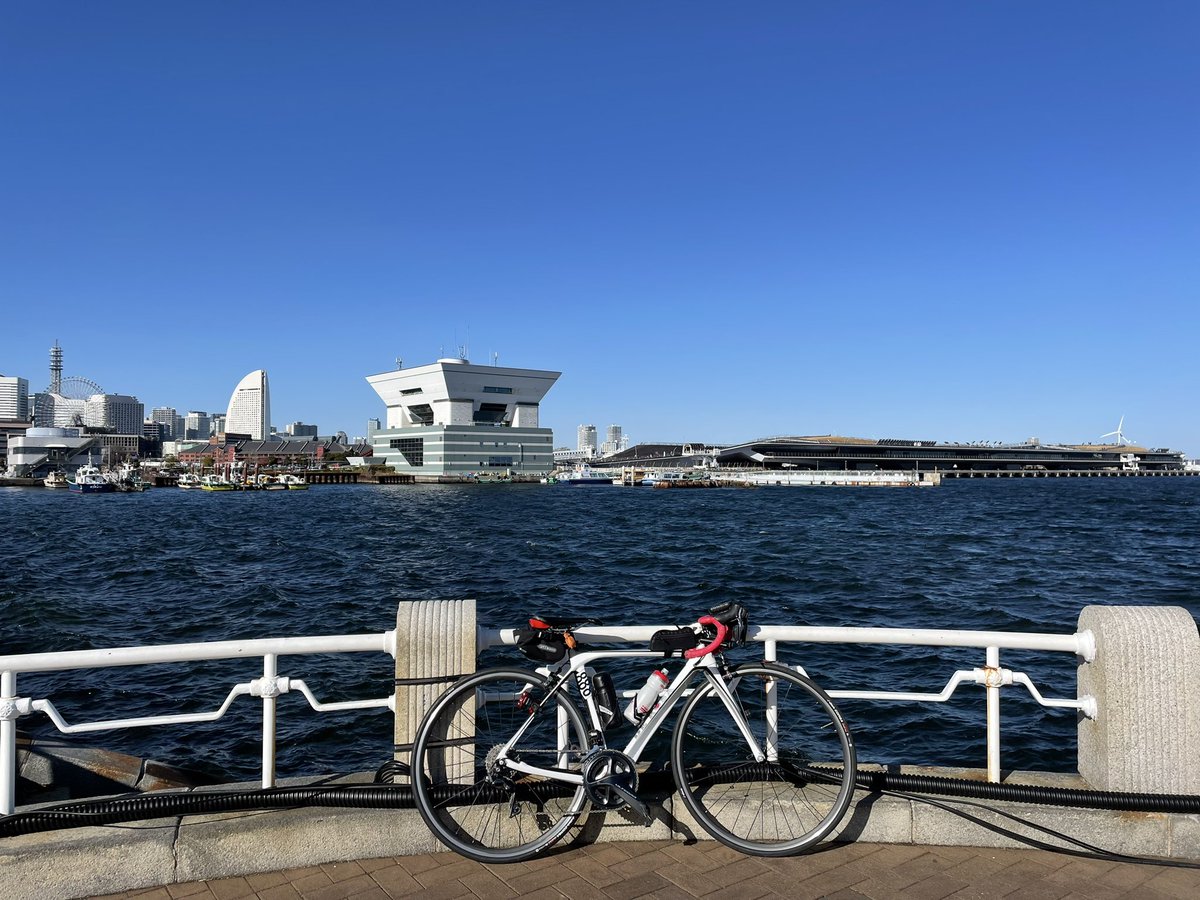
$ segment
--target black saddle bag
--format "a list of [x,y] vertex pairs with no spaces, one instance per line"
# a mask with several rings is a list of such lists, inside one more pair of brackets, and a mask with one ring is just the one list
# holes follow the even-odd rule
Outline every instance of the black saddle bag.
[[685,651],[699,646],[700,641],[695,631],[686,628],[667,629],[661,630],[653,634],[650,643],[650,650],[662,652],[665,658],[680,655]]
[[566,655],[567,649],[565,638],[562,633],[543,629],[518,629],[516,633],[518,649],[531,660],[549,663],[559,662]]

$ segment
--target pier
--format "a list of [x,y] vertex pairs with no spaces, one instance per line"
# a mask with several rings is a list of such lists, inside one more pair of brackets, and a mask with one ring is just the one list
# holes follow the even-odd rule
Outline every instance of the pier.
[[369,471],[353,470],[307,470],[301,475],[308,484],[411,484],[416,482],[414,476],[406,474],[386,473],[373,473]]
[[941,477],[955,479],[970,478],[1175,478],[1200,476],[1200,469],[1139,469],[1131,470],[1109,469],[1022,469],[1018,470],[1004,469],[952,469],[940,471]]

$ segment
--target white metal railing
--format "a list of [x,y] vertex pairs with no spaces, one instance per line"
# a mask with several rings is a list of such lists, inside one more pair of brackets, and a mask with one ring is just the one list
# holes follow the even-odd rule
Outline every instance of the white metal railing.
[[[85,733],[127,727],[211,722],[223,717],[237,697],[248,696],[262,699],[262,785],[274,786],[276,701],[283,693],[300,692],[317,713],[384,707],[395,712],[396,696],[329,703],[319,701],[304,680],[278,675],[279,656],[365,652],[381,652],[396,657],[396,631],[382,633],[214,642],[0,656],[0,814],[7,815],[15,810],[16,754],[16,721],[34,712],[44,712],[63,734]],[[961,684],[981,684],[986,694],[988,778],[999,781],[1000,691],[1003,686],[1020,685],[1044,707],[1076,709],[1091,719],[1097,715],[1095,698],[1047,699],[1025,673],[1000,668],[1000,651],[1013,649],[1070,653],[1090,663],[1096,657],[1093,633],[1053,634],[890,628],[786,626],[750,626],[748,639],[763,643],[765,659],[777,660],[779,643],[832,643],[976,648],[985,650],[984,667],[954,672],[940,693],[854,690],[829,690],[833,698],[899,701],[946,702]],[[17,675],[24,674],[238,658],[261,658],[263,677],[232,686],[223,703],[214,711],[69,723],[50,700],[18,696]],[[599,643],[648,643],[655,632],[672,625],[617,627],[588,626],[574,630],[581,640]],[[517,643],[514,629],[478,629],[477,648]]]
[[[45,712],[61,733],[72,734],[139,726],[211,722],[223,717],[237,697],[248,696],[262,698],[262,787],[275,785],[276,706],[279,695],[295,691],[303,695],[313,710],[323,712],[378,708],[395,709],[395,693],[383,698],[322,703],[303,680],[278,675],[279,656],[368,652],[382,652],[396,658],[396,635],[395,630],[372,634],[322,636],[197,643],[0,656],[0,814],[7,815],[15,810],[16,758],[16,720],[34,712]],[[69,724],[50,700],[18,696],[16,675],[61,671],[228,659],[262,658],[263,677],[233,686],[219,708],[209,712],[160,715]]]
[[[894,628],[790,626],[768,625],[749,627],[748,640],[764,643],[764,658],[777,661],[779,643],[832,643],[976,648],[985,650],[985,665],[980,668],[956,671],[940,693],[856,690],[827,690],[833,698],[890,701],[946,702],[964,682],[984,686],[986,703],[988,781],[998,782],[1000,777],[1000,691],[1003,686],[1020,685],[1043,707],[1075,709],[1093,720],[1097,715],[1097,704],[1092,696],[1075,699],[1052,699],[1044,697],[1026,673],[1001,668],[1000,651],[1004,649],[1071,653],[1088,663],[1095,659],[1096,647],[1092,631],[1061,634]],[[585,626],[572,630],[581,640],[602,643],[648,643],[656,631],[674,626],[615,627]],[[517,643],[514,629],[480,629],[479,648]]]

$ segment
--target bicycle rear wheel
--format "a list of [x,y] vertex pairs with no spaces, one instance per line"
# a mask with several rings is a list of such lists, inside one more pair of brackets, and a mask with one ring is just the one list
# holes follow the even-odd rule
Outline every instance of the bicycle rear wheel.
[[521,731],[521,736],[510,748],[508,757],[536,766],[578,773],[589,743],[582,717],[564,689],[547,698],[548,680],[537,674],[516,669],[490,669],[466,677],[440,696],[422,719],[413,745],[411,775],[417,808],[430,829],[449,848],[480,862],[514,862],[530,858],[560,840],[576,821],[587,803],[582,784],[570,784],[515,772],[498,760],[500,748]]
[[[852,737],[842,717],[826,693],[806,677],[771,663],[738,666],[728,684],[734,701],[768,760],[757,763],[736,721],[710,682],[698,688],[683,707],[672,738],[672,761],[675,779],[684,804],[704,829],[721,842],[744,853],[765,856],[782,856],[807,851],[832,832],[845,814],[852,799],[856,758]],[[842,767],[840,772],[826,771],[825,766]]]

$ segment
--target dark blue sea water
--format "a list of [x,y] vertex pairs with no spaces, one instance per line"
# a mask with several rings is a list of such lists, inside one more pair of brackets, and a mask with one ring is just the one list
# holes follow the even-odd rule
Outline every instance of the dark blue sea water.
[[[614,624],[683,623],[722,599],[742,602],[757,622],[1073,632],[1081,609],[1088,604],[1175,604],[1200,615],[1200,479],[956,481],[928,490],[774,488],[688,491],[527,486],[322,486],[305,492],[225,494],[159,489],[139,495],[80,496],[38,489],[0,489],[0,654],[223,639],[384,631],[394,626],[396,603],[402,599],[475,597],[484,623],[511,627],[537,611],[587,613]],[[51,696],[70,720],[214,709],[233,684],[262,675],[258,660],[194,665],[207,684],[192,684],[177,666],[20,678],[22,696]],[[864,761],[978,766],[984,763],[983,690],[967,685],[946,705],[842,703]],[[295,694],[280,699],[280,776],[372,769],[390,756],[391,722],[387,711],[318,716]],[[240,779],[257,777],[260,703],[243,697],[219,724],[106,732],[74,739]],[[827,687],[938,691],[956,669],[983,665],[983,651],[817,646],[785,648],[785,660],[801,663]],[[1075,716],[1041,710],[1014,688],[1004,692],[1004,767],[1073,770]],[[305,679],[323,701],[384,696],[391,691],[391,659],[375,655],[283,658],[280,674]],[[1047,696],[1075,696],[1075,659],[1064,655],[1006,653],[1003,664],[1027,671]],[[46,719],[35,715],[19,723],[36,734],[56,734]]]

